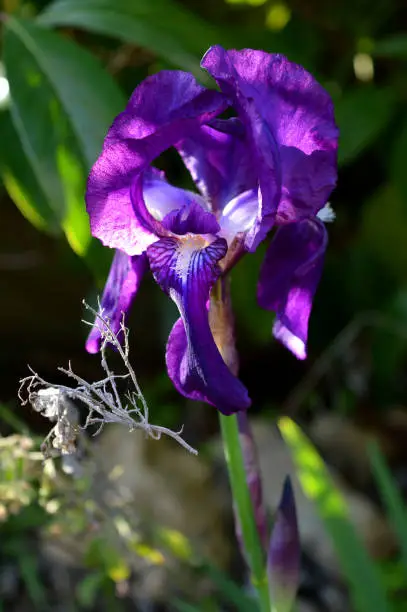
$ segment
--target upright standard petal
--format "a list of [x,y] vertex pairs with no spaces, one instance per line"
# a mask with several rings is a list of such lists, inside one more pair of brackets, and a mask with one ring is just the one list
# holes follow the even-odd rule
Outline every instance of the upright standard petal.
[[316,217],[279,228],[269,247],[261,269],[258,290],[258,300],[261,307],[276,312],[276,319],[273,329],[273,335],[288,348],[300,359],[304,359],[306,355],[306,347],[308,332],[308,323],[314,295],[322,273],[324,255],[327,242],[327,234],[324,224]]
[[243,124],[237,117],[224,120],[215,119],[208,125],[197,125],[195,129],[176,146],[180,154],[199,190],[210,204],[213,211],[221,211],[228,202],[242,193],[257,187],[257,173],[253,163],[250,147]]
[[230,414],[246,408],[250,405],[247,391],[240,381],[232,374],[224,362],[214,341],[208,318],[208,303],[210,291],[220,274],[218,261],[224,257],[228,246],[223,238],[206,238],[189,234],[181,238],[163,238],[149,247],[147,253],[154,277],[164,291],[174,300],[182,317],[174,326],[168,341],[166,358],[169,375],[178,391],[189,398],[205,401],[214,405],[225,414]]
[[334,119],[333,105],[329,95],[305,69],[288,61],[284,56],[249,49],[225,51],[221,46],[214,46],[208,50],[202,61],[202,65],[213,76],[238,112],[247,129],[252,147],[253,160],[257,167],[261,196],[257,223],[247,237],[248,247],[255,247],[275,222],[283,223],[302,219],[317,212],[324,204],[336,181],[336,157],[338,134]]
[[[140,286],[146,267],[147,261],[145,255],[131,257],[118,249],[114,256],[102,297],[100,305],[101,314],[110,321],[110,324],[114,333],[119,331],[123,313],[126,315]],[[101,324],[100,320],[96,318],[94,325],[88,337],[86,344],[86,350],[90,353],[94,353],[99,352],[102,340],[101,329]]]
[[240,235],[245,236],[252,228],[256,221],[259,204],[257,189],[251,189],[241,193],[236,197],[229,201],[223,209],[219,221],[221,229],[220,235],[225,238],[230,246],[235,237]]
[[[143,181],[144,173],[154,159],[164,151],[186,136],[197,124],[209,121],[226,108],[228,102],[221,93],[208,90],[198,84],[192,75],[178,71],[163,71],[142,82],[134,92],[125,111],[116,118],[107,134],[103,151],[93,167],[88,180],[86,200],[91,226],[92,234],[108,246],[121,249],[130,255],[141,254],[156,238],[154,231],[154,217],[149,213],[143,198]],[[134,191],[131,202],[130,188]]]

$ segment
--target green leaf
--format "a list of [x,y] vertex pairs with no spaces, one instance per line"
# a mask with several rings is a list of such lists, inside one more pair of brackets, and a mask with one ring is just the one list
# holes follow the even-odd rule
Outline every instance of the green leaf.
[[318,512],[333,542],[342,571],[347,580],[355,609],[359,612],[389,612],[390,609],[378,570],[365,549],[348,518],[346,504],[340,492],[335,487],[324,463],[317,451],[297,426],[291,419],[284,417],[279,420],[279,429],[290,451],[297,470],[297,474],[305,494],[315,503]]
[[407,280],[407,252],[405,248],[405,242],[407,222],[407,208],[398,190],[391,184],[384,184],[363,204],[361,230],[359,236],[359,244],[363,246],[366,252],[367,247],[383,265],[387,270],[387,277],[392,277],[405,284]]
[[0,117],[0,131],[7,146],[0,149],[0,170],[4,184],[10,196],[20,211],[36,228],[56,235],[61,232],[60,221],[60,215],[52,207],[41,186],[25,152],[10,116],[10,112],[1,112]]
[[46,26],[65,26],[78,27],[142,46],[168,61],[173,65],[197,74],[202,78],[204,74],[199,67],[199,59],[211,44],[226,42],[224,33],[172,0],[55,0],[39,17],[39,21]]
[[397,34],[387,38],[376,42],[372,51],[372,55],[380,57],[396,58],[403,59],[407,59],[407,34]]
[[340,130],[339,153],[338,158],[339,164],[345,164],[350,162],[375,141],[387,124],[392,116],[395,108],[395,96],[393,91],[389,89],[379,89],[367,86],[348,91],[335,103],[335,115]]
[[94,572],[89,574],[80,582],[76,588],[76,595],[79,604],[85,608],[90,608],[95,605],[96,600],[106,578],[103,572]]
[[177,612],[202,612],[201,608],[191,605],[180,600],[176,600],[172,602]]
[[[66,117],[69,121],[89,169],[99,155],[107,129],[115,116],[124,109],[126,101],[121,91],[94,56],[73,42],[31,22],[9,18],[6,23],[6,35],[9,40],[13,37],[19,40],[21,58],[29,54],[36,69],[32,65],[30,74],[24,75],[31,86],[31,94],[38,91],[43,78],[48,81]],[[12,89],[12,78],[18,70],[13,70],[13,65],[7,61],[6,66],[13,99],[16,94]],[[14,59],[18,61],[19,57],[15,55]]]
[[217,587],[225,602],[229,603],[236,612],[256,612],[258,609],[254,599],[249,598],[245,593],[242,588],[230,579],[227,575],[222,572],[214,565],[207,561],[203,566],[203,570]]
[[392,154],[390,158],[391,163],[389,168],[391,177],[393,182],[404,202],[404,205],[407,210],[407,181],[406,162],[405,162],[407,147],[407,114],[401,119],[394,144]]
[[[11,92],[11,118],[21,146],[16,145],[16,150],[5,151],[2,156],[3,175],[6,186],[22,212],[39,227],[45,227],[51,231],[62,228],[71,246],[76,253],[87,258],[89,264],[100,277],[105,273],[106,261],[110,256],[107,250],[91,239],[84,199],[86,179],[89,169],[100,152],[106,130],[116,114],[123,109],[125,102],[120,90],[94,57],[74,43],[30,22],[9,17],[6,22],[4,38],[4,59]],[[9,126],[10,134],[14,128]]]
[[46,608],[47,598],[47,594],[41,577],[39,573],[38,563],[36,558],[26,545],[22,544],[19,547],[18,561],[22,578],[25,584],[29,596],[36,610],[43,610]]
[[407,511],[402,497],[399,491],[382,454],[377,444],[370,444],[368,450],[373,472],[381,497],[394,530],[398,537],[405,574],[407,571]]

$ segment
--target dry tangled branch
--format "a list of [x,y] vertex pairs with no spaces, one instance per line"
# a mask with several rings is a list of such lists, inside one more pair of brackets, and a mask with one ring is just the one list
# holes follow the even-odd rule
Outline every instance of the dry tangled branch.
[[[101,308],[97,311],[84,302],[85,307],[93,314],[101,332],[102,342],[100,351],[102,367],[105,373],[105,378],[92,383],[87,382],[73,371],[70,362],[67,369],[59,366],[58,370],[75,381],[75,386],[53,385],[42,378],[30,368],[32,374],[20,380],[19,397],[22,405],[30,403],[35,410],[56,424],[50,432],[44,442],[44,450],[50,452],[51,448],[63,455],[72,454],[75,450],[75,441],[81,428],[78,423],[78,414],[75,406],[70,400],[81,402],[89,410],[83,430],[92,425],[98,425],[95,436],[108,423],[119,423],[126,426],[129,430],[142,429],[148,437],[158,440],[163,435],[170,436],[191,453],[198,454],[182,437],[182,430],[176,431],[149,422],[149,409],[129,360],[129,330],[125,325],[123,316],[118,333],[114,332],[108,318],[104,316]],[[124,373],[116,374],[110,369],[106,353],[109,345],[116,349],[123,363]],[[122,398],[117,387],[118,380],[127,380],[130,384],[130,389]],[[94,324],[84,320],[89,326]],[[118,340],[121,335],[123,344]]]

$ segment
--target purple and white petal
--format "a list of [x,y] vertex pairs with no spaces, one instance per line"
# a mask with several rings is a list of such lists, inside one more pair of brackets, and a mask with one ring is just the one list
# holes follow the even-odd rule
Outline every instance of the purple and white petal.
[[[92,169],[88,180],[86,200],[93,235],[101,240],[105,245],[123,250],[130,255],[141,254],[156,238],[155,233],[159,223],[149,211],[143,195],[145,176],[145,172],[156,157],[183,138],[200,123],[210,121],[226,108],[228,102],[221,93],[208,90],[198,84],[192,75],[178,71],[163,71],[146,79],[136,88],[125,110],[114,121],[107,134],[103,151]],[[180,207],[175,203],[174,208]]]
[[[147,259],[145,255],[131,257],[118,249],[114,256],[101,300],[100,305],[100,312],[104,318],[109,320],[113,332],[117,334],[120,329],[123,314],[126,316],[137,293],[147,266]],[[89,335],[86,344],[86,350],[90,353],[97,353],[100,349],[102,340],[101,327],[103,330],[103,325],[97,317]]]
[[219,221],[221,229],[219,235],[225,238],[230,246],[235,237],[241,234],[245,235],[251,230],[256,222],[259,204],[258,193],[258,189],[252,189],[241,193],[236,197],[228,202],[222,211]]
[[245,133],[244,126],[238,118],[232,118],[225,120],[214,119],[209,125],[197,125],[195,129],[176,146],[183,160],[198,188],[205,198],[210,203],[212,211],[219,211],[231,200],[243,192],[257,187],[257,173],[252,159],[250,145]]
[[273,335],[295,354],[297,358],[302,359],[306,358],[306,348],[308,332],[308,323],[314,295],[322,273],[325,250],[327,243],[327,234],[324,224],[316,217],[279,228],[267,251],[260,273],[258,289],[258,303],[263,308],[275,311],[276,319],[273,329]]
[[[305,69],[288,61],[284,56],[250,49],[225,51],[221,46],[213,46],[205,55],[201,64],[215,79],[238,113],[245,126],[251,142],[253,162],[257,166],[261,196],[257,223],[247,237],[247,246],[254,248],[276,221],[280,224],[281,220],[276,218],[281,195],[284,208],[282,218],[299,220],[315,213],[323,206],[336,181],[336,157],[338,134],[334,119],[333,105],[329,95]],[[296,149],[295,155],[290,149]]]
[[211,243],[202,236],[188,235],[182,238],[163,238],[149,247],[147,251],[151,269],[156,280],[161,287],[175,302],[182,317],[174,326],[168,341],[166,358],[169,375],[178,391],[187,397],[204,401],[214,405],[226,415],[248,408],[250,401],[245,387],[230,371],[224,362],[216,345],[210,328],[208,316],[208,306],[210,290],[221,273],[217,262],[224,257],[227,247],[225,240],[221,238],[211,239]]
[[198,234],[203,236],[211,234],[213,235],[218,233],[220,229],[219,223],[213,214],[204,210],[200,204],[195,201],[193,201],[177,210],[173,210],[162,221],[163,228],[167,229],[173,234],[181,236],[187,234]]
[[189,206],[195,203],[199,204],[201,208],[205,209],[209,211],[205,199],[198,194],[191,191],[176,187],[168,183],[165,179],[153,176],[148,178],[144,177],[143,186],[143,194],[144,202],[149,213],[156,220],[162,222],[165,217],[170,213]]

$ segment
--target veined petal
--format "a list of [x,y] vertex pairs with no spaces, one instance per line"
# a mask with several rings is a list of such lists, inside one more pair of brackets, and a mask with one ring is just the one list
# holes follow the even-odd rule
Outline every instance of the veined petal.
[[148,211],[153,218],[162,222],[165,217],[170,213],[194,204],[199,204],[203,210],[207,209],[207,205],[205,199],[198,194],[191,191],[178,188],[170,184],[162,178],[152,176],[149,178],[144,177],[143,186],[143,194],[144,202]]
[[149,247],[147,252],[154,277],[163,290],[174,300],[182,317],[174,326],[168,341],[166,358],[169,375],[178,391],[189,398],[202,400],[214,405],[225,414],[230,414],[246,408],[251,404],[246,389],[230,371],[224,362],[214,341],[208,318],[208,303],[210,290],[221,273],[217,262],[224,257],[228,246],[223,238],[212,239],[210,243],[202,236],[187,235],[183,238],[163,238]]
[[164,219],[162,225],[174,234],[182,236],[189,233],[202,235],[209,234],[217,234],[220,228],[215,216],[211,213],[204,210],[201,205],[194,201],[185,205],[181,209],[171,211]]
[[276,217],[277,225],[294,222],[314,215],[323,208],[336,184],[336,172],[332,172],[336,164],[336,152],[316,151],[308,155],[293,147],[281,147],[280,152],[281,162],[284,174],[281,198]]
[[176,146],[183,160],[199,190],[210,203],[213,211],[221,210],[231,200],[243,192],[253,188],[257,187],[257,174],[253,164],[249,142],[245,133],[244,126],[238,118],[231,118],[226,120],[215,119],[208,125],[197,125],[193,131]]
[[258,290],[258,299],[260,306],[266,309],[275,311],[277,316],[273,329],[273,335],[288,348],[300,359],[304,359],[306,355],[306,347],[308,332],[308,323],[314,295],[322,273],[324,255],[327,242],[327,233],[324,225],[317,217],[284,226],[279,229],[270,245],[261,269]]
[[[108,246],[121,249],[130,255],[140,254],[157,238],[155,233],[160,224],[149,211],[143,196],[145,172],[155,158],[168,148],[174,145],[202,122],[209,121],[226,108],[228,102],[221,93],[208,90],[198,84],[192,75],[178,71],[163,71],[146,79],[136,88],[124,112],[115,119],[107,134],[103,151],[91,171],[88,181],[86,197],[87,208],[90,218],[92,234]],[[173,208],[179,208],[177,195]]]
[[[238,112],[251,139],[253,162],[257,166],[261,194],[258,221],[247,237],[248,246],[254,247],[276,221],[281,224],[281,219],[276,218],[281,195],[284,208],[290,211],[290,220],[299,220],[318,211],[324,204],[336,180],[336,157],[338,134],[334,119],[333,105],[329,95],[305,69],[288,61],[284,56],[247,49],[240,51],[233,50],[225,51],[221,46],[213,46],[205,55],[201,64],[213,76]],[[289,214],[285,210],[282,219]],[[307,201],[312,193],[312,202]],[[295,154],[289,149],[296,149]]]
[[164,181],[155,180],[151,183],[137,179],[130,185],[130,198],[137,221],[148,233],[148,242],[144,241],[147,246],[155,242],[159,237],[170,236],[174,234],[197,233],[215,233],[219,230],[219,226],[214,216],[207,210],[207,206],[202,197],[189,191],[173,187]]
[[219,222],[221,230],[220,235],[225,238],[230,246],[234,237],[240,234],[245,234],[250,231],[256,221],[259,204],[258,192],[255,188],[242,193],[227,203],[222,212]]
[[[101,314],[110,321],[110,324],[114,333],[119,331],[123,315],[127,315],[133,301],[140,286],[147,264],[147,259],[145,255],[131,257],[118,249],[114,256],[100,304]],[[86,344],[86,350],[90,353],[94,353],[99,352],[102,340],[101,331],[101,323],[97,318],[88,337]]]

